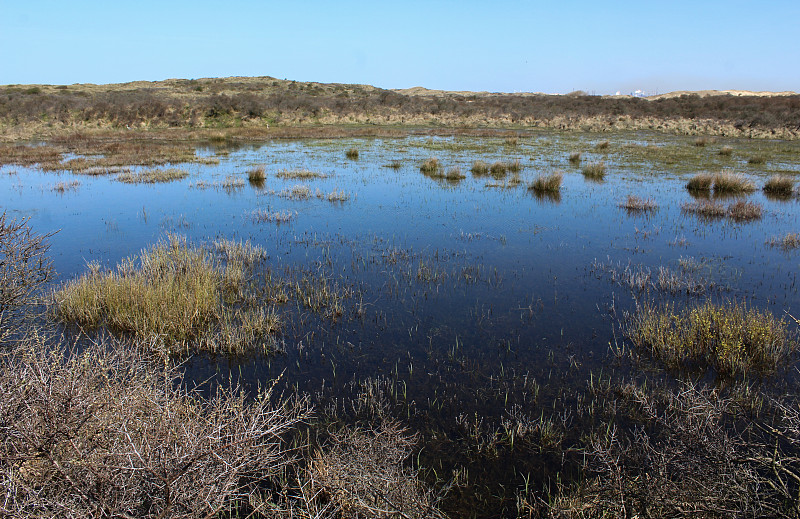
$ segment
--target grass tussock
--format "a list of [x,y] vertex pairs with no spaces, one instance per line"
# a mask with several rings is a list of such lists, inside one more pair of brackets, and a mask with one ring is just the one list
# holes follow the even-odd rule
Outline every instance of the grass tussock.
[[786,198],[790,197],[792,195],[795,181],[792,177],[785,175],[772,175],[766,182],[763,187],[764,193],[773,197]]
[[568,159],[570,163],[574,164],[576,165],[580,163],[582,158],[582,154],[579,152],[574,152],[570,154]]
[[439,172],[442,167],[441,164],[437,158],[429,158],[424,161],[420,167],[420,171],[424,174],[429,175],[434,175]]
[[728,217],[734,221],[739,222],[757,220],[762,218],[763,210],[761,205],[753,202],[743,201],[738,201],[728,206],[727,212]]
[[800,248],[800,233],[789,233],[782,237],[773,237],[767,241],[767,245],[771,247],[777,247],[782,249],[785,251],[795,250]]
[[183,380],[180,369],[168,367],[140,353],[145,349],[108,341],[86,347],[76,354],[63,345],[53,347],[45,337],[32,333],[25,342],[0,360],[0,416],[15,417],[0,428],[0,463],[3,467],[3,512],[10,517],[209,517],[246,515],[255,511],[253,498],[260,495],[264,482],[278,484],[283,468],[296,462],[287,437],[309,414],[308,404],[301,400],[278,400],[267,390],[252,396],[237,388],[219,389],[207,397]]
[[793,357],[798,348],[797,332],[789,329],[787,319],[776,319],[771,313],[748,307],[741,303],[715,303],[709,300],[697,306],[679,311],[672,305],[657,307],[646,304],[639,306],[634,314],[629,316],[624,326],[624,334],[636,347],[647,351],[671,369],[712,369],[721,376],[745,375],[749,373],[768,374],[776,371]]
[[123,172],[117,176],[117,180],[124,183],[134,184],[145,183],[166,183],[186,178],[189,174],[186,170],[174,168],[166,169],[146,169],[144,170]]
[[687,182],[686,187],[690,192],[709,192],[713,191],[715,195],[731,195],[744,194],[753,192],[756,188],[754,183],[742,175],[724,170],[716,174],[704,173],[700,173],[695,175]]
[[753,165],[762,165],[766,163],[767,159],[766,155],[762,154],[753,154],[755,155],[751,155],[748,159],[748,164]]
[[486,162],[479,160],[474,161],[470,170],[473,175],[478,176],[483,176],[488,175],[489,171],[489,166]]
[[447,181],[459,181],[467,177],[461,172],[460,167],[456,166],[452,166],[454,167],[449,168],[446,173],[444,177]]
[[606,151],[609,149],[610,145],[610,141],[606,140],[599,142],[595,144],[595,149],[599,151]]
[[725,146],[721,147],[718,153],[721,156],[726,157],[730,157],[733,153],[733,148],[730,146]]
[[289,210],[279,211],[271,211],[262,209],[253,210],[252,217],[253,221],[259,223],[279,223],[277,224],[287,223],[293,219],[296,214]]
[[604,162],[600,161],[601,162],[593,162],[588,164],[583,167],[581,171],[585,178],[592,180],[601,181],[605,178],[606,172],[606,166]]
[[508,164],[504,162],[499,161],[492,163],[489,169],[490,174],[495,178],[503,178],[507,174],[508,170]]
[[545,175],[540,175],[530,184],[529,189],[536,193],[556,193],[560,192],[563,176],[562,172],[557,171],[553,173]]
[[655,211],[658,207],[657,203],[651,198],[641,198],[634,195],[628,195],[627,199],[619,205],[622,209],[623,208],[630,213],[647,213]]
[[347,159],[353,160],[357,160],[359,157],[359,150],[356,148],[351,148],[347,150],[345,154]]
[[57,192],[62,194],[68,191],[73,191],[80,187],[81,182],[76,180],[69,182],[59,182],[51,187],[51,191]]
[[391,169],[396,170],[402,169],[403,165],[402,161],[398,160],[393,160],[383,166],[389,168]]
[[708,138],[703,136],[699,137],[694,140],[694,146],[699,147],[705,147],[708,142]]
[[189,246],[183,238],[171,236],[149,249],[142,251],[138,257],[124,260],[114,270],[104,271],[92,264],[88,273],[64,285],[53,294],[55,305],[54,314],[59,320],[91,329],[104,327],[115,333],[158,344],[163,353],[177,353],[193,348],[229,352],[242,352],[254,349],[272,350],[274,336],[281,328],[281,319],[275,311],[257,306],[248,306],[245,294],[249,269],[242,261],[227,261],[224,265],[217,262],[206,251]]
[[322,173],[305,169],[296,169],[292,170],[281,170],[275,175],[279,178],[287,180],[298,179],[306,180],[327,178],[327,175]]
[[266,169],[264,165],[261,165],[250,168],[247,172],[248,180],[252,183],[263,183],[266,179]]

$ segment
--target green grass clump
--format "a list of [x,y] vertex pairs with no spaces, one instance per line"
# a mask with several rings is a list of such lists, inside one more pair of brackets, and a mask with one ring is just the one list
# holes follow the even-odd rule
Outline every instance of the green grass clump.
[[190,174],[186,171],[181,169],[171,168],[169,169],[149,169],[132,172],[130,171],[124,172],[117,176],[117,180],[126,183],[136,184],[137,183],[163,183],[183,179]]
[[474,176],[486,176],[489,172],[489,165],[483,161],[477,159],[473,164],[470,170]]
[[209,252],[188,246],[184,238],[170,236],[168,240],[160,242],[148,250],[142,251],[138,258],[129,258],[120,263],[115,270],[103,271],[90,264],[90,272],[66,284],[54,293],[56,317],[63,322],[76,324],[89,329],[104,327],[115,333],[125,334],[147,341],[163,353],[177,353],[191,348],[240,353],[259,345],[265,348],[273,343],[266,340],[280,329],[280,318],[274,311],[245,305],[242,295],[245,289],[248,265],[230,255],[224,264],[215,262]]
[[429,158],[424,161],[420,167],[420,171],[425,174],[430,175],[434,175],[440,170],[441,166],[440,161],[436,158]]
[[601,162],[593,162],[588,164],[583,167],[581,171],[585,178],[598,181],[603,180],[606,174],[606,166],[604,162],[600,161]]
[[559,192],[561,187],[563,176],[561,172],[555,172],[548,175],[539,175],[528,188],[537,193],[555,193]]
[[784,175],[772,175],[767,181],[763,187],[765,194],[777,197],[787,197],[791,196],[794,188],[794,178]]
[[353,160],[357,160],[359,157],[359,150],[356,148],[351,148],[346,151],[346,158]]
[[790,331],[786,319],[776,319],[771,313],[748,307],[741,303],[717,303],[707,301],[697,306],[679,311],[672,305],[657,307],[642,304],[623,326],[624,335],[638,348],[647,351],[671,369],[699,369],[704,371],[711,369],[723,376],[745,375],[750,373],[767,374],[775,372],[781,365],[785,365],[798,349],[797,331]]

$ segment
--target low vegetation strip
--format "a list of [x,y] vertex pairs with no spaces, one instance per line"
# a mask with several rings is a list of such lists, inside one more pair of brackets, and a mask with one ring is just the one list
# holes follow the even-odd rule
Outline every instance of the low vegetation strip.
[[200,249],[190,247],[183,238],[171,237],[134,258],[128,258],[111,271],[101,271],[97,266],[90,266],[90,272],[68,283],[54,293],[56,317],[62,321],[93,329],[103,326],[118,334],[128,334],[140,339],[152,339],[167,353],[177,353],[192,347],[217,351],[242,352],[257,347],[269,350],[272,344],[271,338],[279,331],[281,320],[274,310],[247,306],[243,293],[246,288],[247,266],[242,262],[229,259],[224,266],[215,263],[210,254]]
[[651,354],[671,369],[699,369],[703,371],[710,369],[723,376],[736,376],[750,373],[765,374],[775,372],[795,355],[799,347],[797,330],[791,329],[787,319],[777,319],[771,313],[734,302],[716,304],[710,300],[701,304],[681,310],[676,309],[674,305],[654,306],[646,303],[641,305],[628,318],[624,324],[624,333],[634,346]]

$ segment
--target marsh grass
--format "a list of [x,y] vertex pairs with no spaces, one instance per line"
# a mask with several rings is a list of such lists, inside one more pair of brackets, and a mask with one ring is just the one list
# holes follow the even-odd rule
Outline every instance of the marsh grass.
[[402,168],[404,166],[403,165],[402,161],[398,160],[393,160],[383,166],[394,170],[398,170]]
[[580,163],[582,158],[582,154],[579,152],[574,152],[570,154],[568,159],[570,163],[576,165]]
[[560,192],[563,176],[562,172],[557,171],[550,174],[544,175],[540,175],[529,185],[529,189],[535,193],[556,193]]
[[250,168],[247,172],[248,180],[252,183],[259,183],[263,184],[266,179],[266,169],[264,165],[260,165]]
[[742,175],[725,170],[715,174],[705,173],[700,173],[695,175],[687,182],[686,187],[690,192],[699,193],[705,192],[710,193],[712,190],[715,195],[736,195],[754,192],[756,188],[754,183]]
[[68,191],[76,190],[81,185],[80,181],[74,180],[76,181],[64,182],[59,182],[52,186],[51,190],[62,194]]
[[765,194],[775,198],[788,198],[792,196],[795,182],[793,177],[785,175],[772,175],[766,182],[763,187],[763,190]]
[[682,204],[681,209],[684,214],[693,214],[707,220],[723,218],[727,215],[727,211],[724,205],[718,202],[709,200],[698,200],[696,201]]
[[708,138],[706,137],[699,137],[694,140],[694,146],[699,147],[705,147],[708,142]]
[[359,157],[359,150],[356,148],[351,148],[347,150],[345,154],[347,159],[353,160],[357,160]]
[[727,214],[730,219],[736,222],[742,222],[762,219],[763,210],[761,205],[753,202],[744,201],[740,200],[729,205],[727,209]]
[[599,142],[595,144],[595,149],[599,151],[603,151],[604,152],[608,150],[610,146],[610,142],[609,140],[605,140]]
[[467,177],[461,172],[460,167],[456,166],[452,166],[454,167],[449,168],[444,176],[445,179],[449,181],[459,181]]
[[287,180],[307,180],[327,178],[327,175],[322,173],[305,169],[296,169],[292,170],[281,170],[275,175],[279,178]]
[[316,194],[317,198],[326,200],[333,203],[336,202],[340,202],[340,203],[348,201],[351,195],[343,190],[334,189],[333,191],[326,193],[319,191]]
[[748,164],[753,165],[764,165],[767,161],[767,156],[761,153],[757,153],[748,157]]
[[271,211],[262,209],[258,209],[252,212],[252,220],[258,223],[287,223],[293,219],[296,214],[289,210],[277,211]]
[[183,179],[190,175],[186,170],[174,168],[167,169],[148,169],[131,172],[125,172],[120,174],[115,178],[120,182],[132,184],[145,183],[165,183]]
[[646,303],[638,306],[635,312],[626,319],[623,328],[624,335],[638,348],[648,352],[671,369],[698,369],[702,371],[713,369],[718,375],[726,377],[751,374],[770,374],[787,365],[798,349],[797,330],[790,330],[786,319],[777,319],[767,311],[762,311],[737,302],[717,303],[709,300],[696,306],[678,310],[671,304],[658,307]]
[[488,175],[489,171],[489,165],[483,161],[479,160],[474,161],[470,170],[473,175],[477,177],[484,176]]
[[429,175],[434,175],[438,173],[442,167],[441,164],[437,158],[429,158],[424,161],[420,167],[420,171],[424,174]]
[[588,164],[583,167],[581,171],[585,178],[590,180],[599,181],[604,180],[606,173],[606,166],[604,162],[600,161],[601,162],[593,162]]
[[279,331],[281,319],[272,309],[243,307],[246,301],[243,297],[247,287],[248,270],[242,261],[227,261],[224,266],[214,262],[210,254],[200,249],[189,246],[184,238],[171,237],[142,252],[138,257],[124,260],[112,271],[102,271],[94,265],[87,274],[65,284],[53,294],[55,317],[66,323],[74,323],[89,329],[104,327],[117,334],[129,335],[164,347],[162,353],[179,353],[191,348],[238,353],[255,349],[271,351],[273,343],[271,336]]
[[766,242],[769,247],[778,247],[786,251],[795,250],[800,248],[800,233],[789,233],[782,237],[773,237]]
[[628,195],[627,199],[618,205],[630,213],[647,213],[655,211],[658,207],[657,203],[651,198],[641,198],[634,195]]
[[495,161],[497,162],[492,163],[489,169],[490,174],[496,179],[504,178],[508,171],[508,167],[507,163],[499,161]]
[[718,153],[721,156],[726,157],[730,157],[733,153],[733,148],[730,146],[725,146],[721,147]]

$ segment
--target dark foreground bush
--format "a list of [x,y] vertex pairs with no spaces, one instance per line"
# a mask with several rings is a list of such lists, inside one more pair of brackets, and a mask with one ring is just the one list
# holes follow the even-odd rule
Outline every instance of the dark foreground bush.
[[249,400],[241,390],[220,390],[208,399],[184,387],[178,371],[154,364],[130,348],[114,343],[92,347],[79,354],[67,354],[62,347],[50,348],[44,338],[33,333],[0,363],[0,470],[3,492],[2,516],[25,517],[217,517],[231,512],[251,512],[250,496],[258,494],[263,484],[275,476],[292,460],[282,438],[308,413],[304,402],[273,402],[268,390]]

